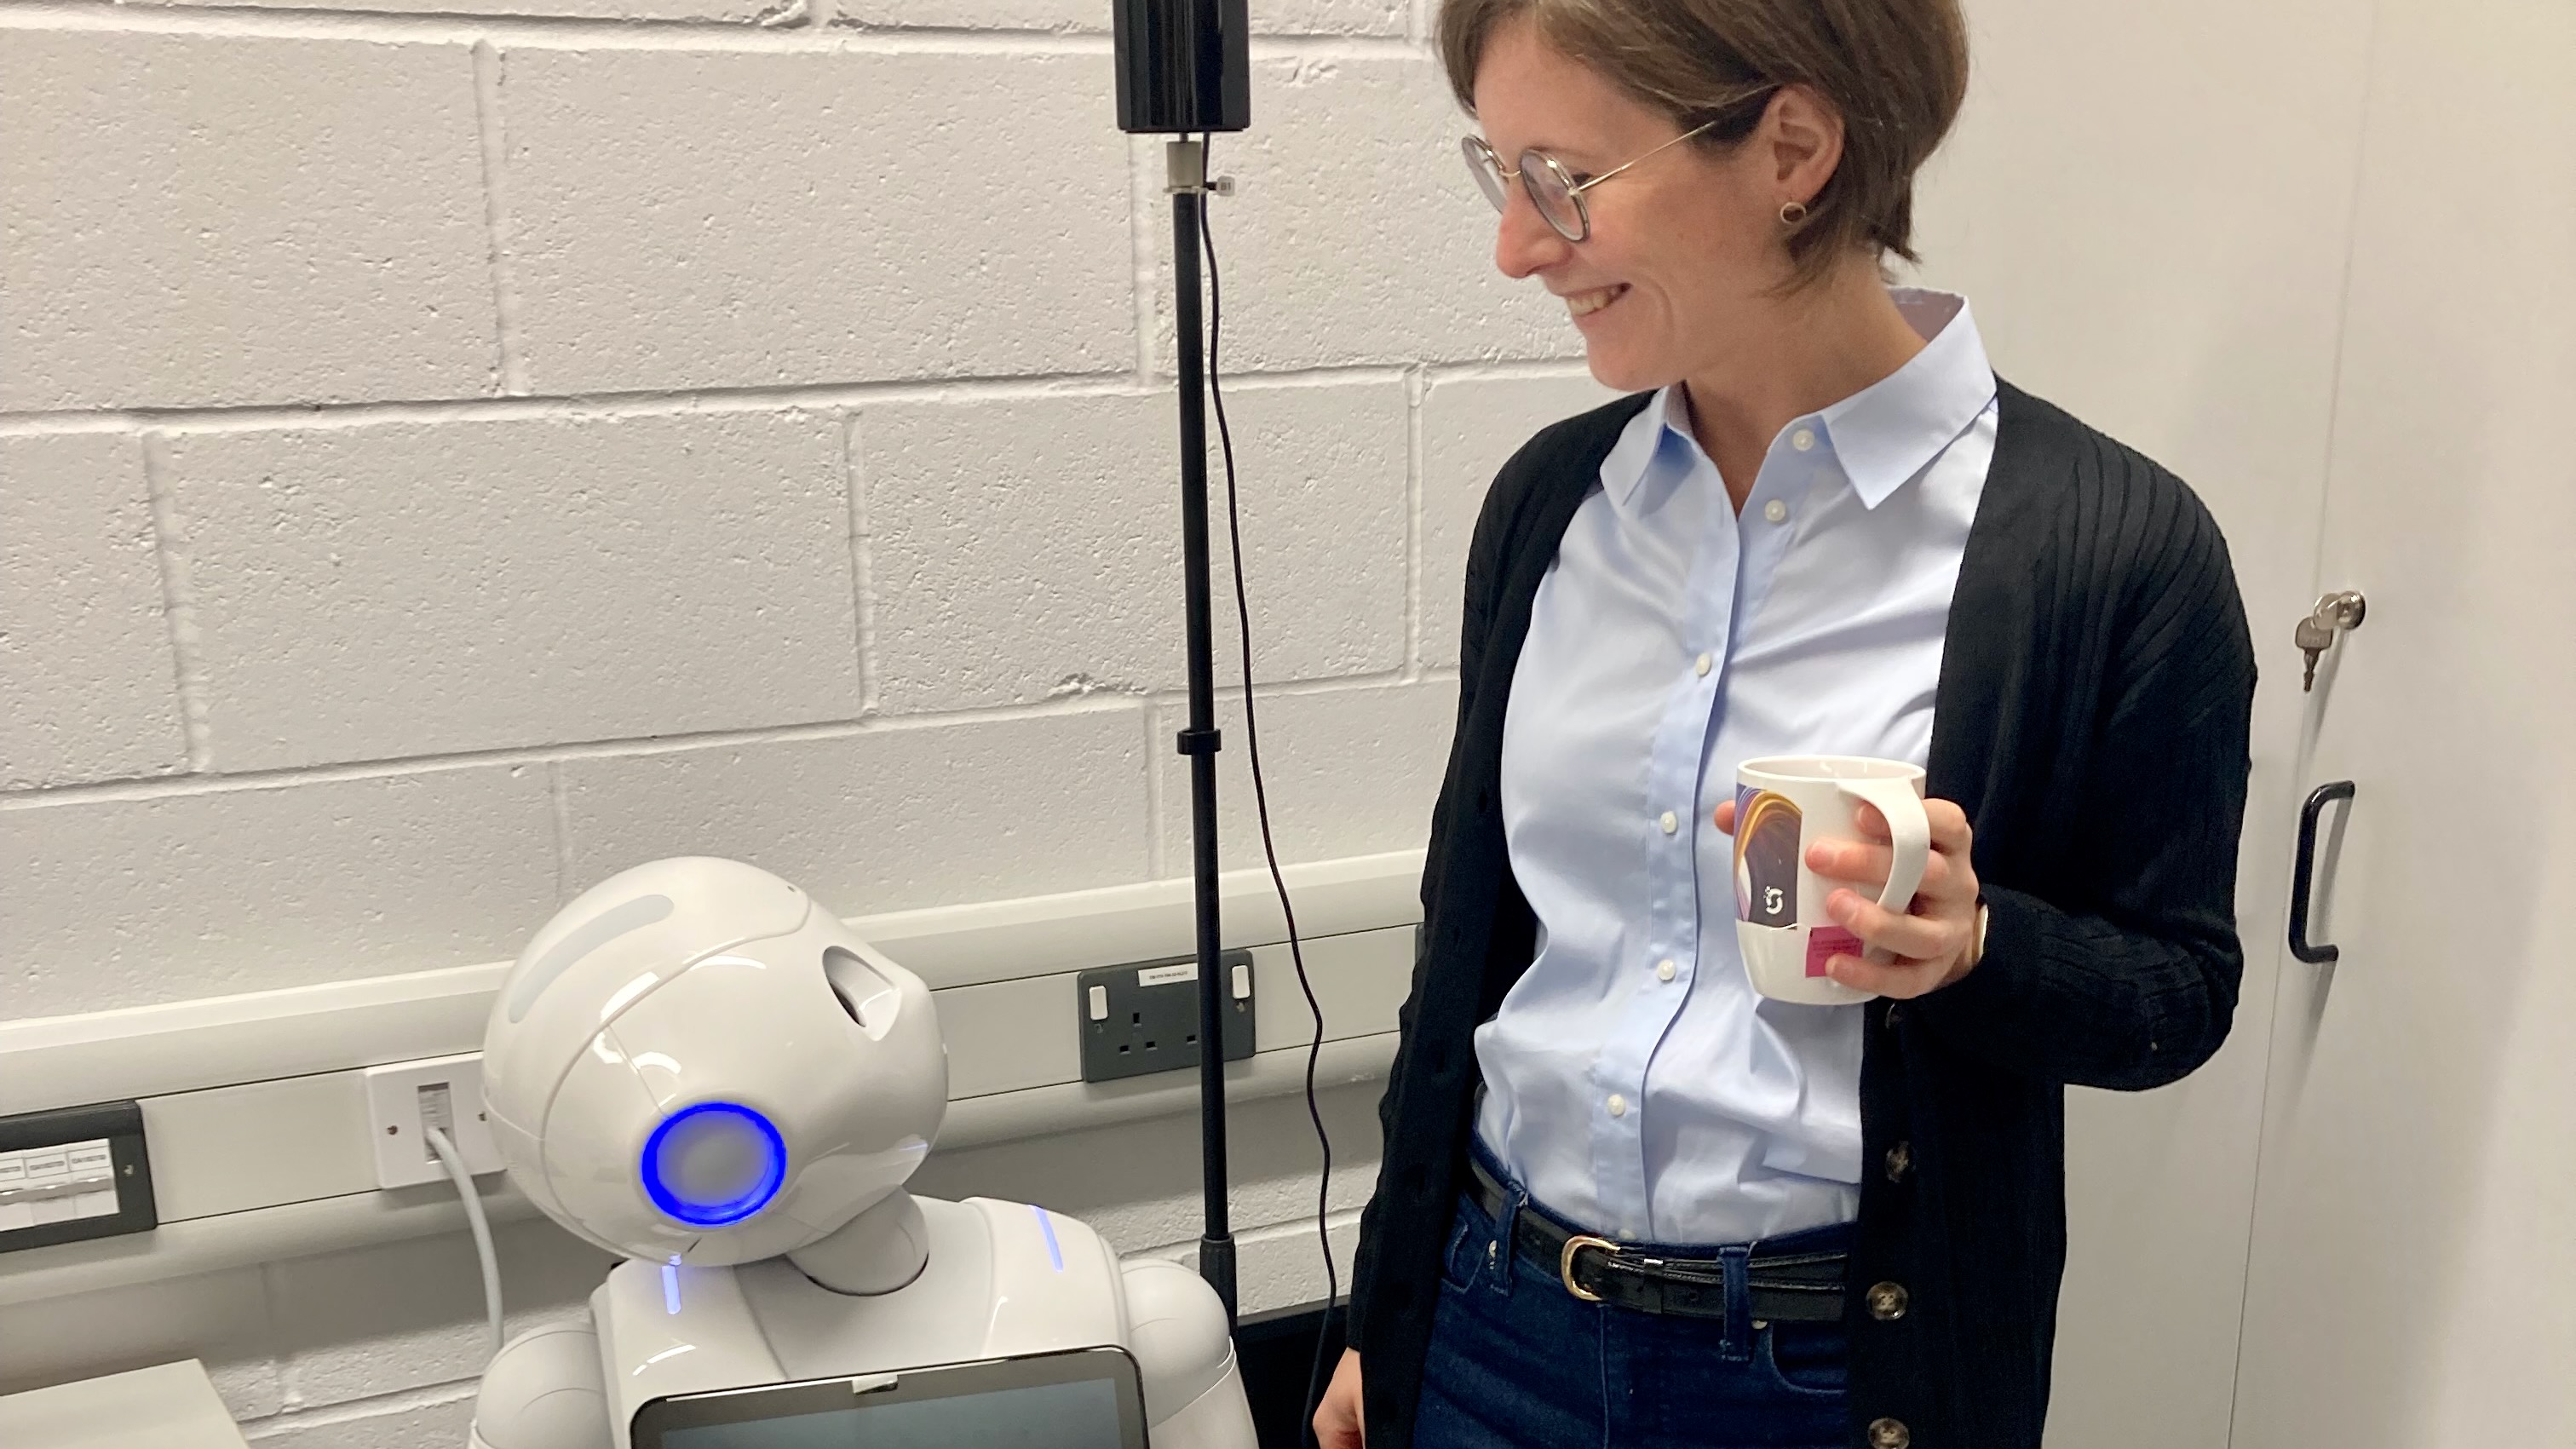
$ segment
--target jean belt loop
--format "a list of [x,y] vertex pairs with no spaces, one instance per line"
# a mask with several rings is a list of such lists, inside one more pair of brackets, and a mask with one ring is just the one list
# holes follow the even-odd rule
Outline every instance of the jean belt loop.
[[1508,1297],[1513,1289],[1517,1268],[1516,1233],[1518,1216],[1529,1200],[1527,1193],[1515,1182],[1505,1176],[1504,1205],[1495,1225],[1495,1240],[1489,1251],[1490,1283],[1497,1294]]
[[1730,1245],[1720,1249],[1725,1281],[1726,1310],[1724,1339],[1720,1356],[1727,1361],[1742,1362],[1751,1357],[1754,1328],[1752,1323],[1749,1273],[1750,1245]]

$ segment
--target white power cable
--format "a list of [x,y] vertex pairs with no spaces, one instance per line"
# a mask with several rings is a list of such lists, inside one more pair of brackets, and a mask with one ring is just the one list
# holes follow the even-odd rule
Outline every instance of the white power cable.
[[504,1342],[502,1303],[496,1257],[483,1204],[460,1154],[443,1130],[435,1126],[425,1127],[427,1142],[440,1160],[460,1194],[478,1255],[493,1350],[496,1355]]

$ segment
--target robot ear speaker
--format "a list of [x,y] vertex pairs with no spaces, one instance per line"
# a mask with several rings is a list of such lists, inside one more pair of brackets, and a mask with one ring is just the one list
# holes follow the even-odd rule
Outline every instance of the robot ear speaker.
[[833,946],[823,951],[823,968],[834,995],[851,1019],[872,1037],[881,1037],[893,1022],[899,998],[895,986],[853,952]]
[[833,992],[836,999],[852,1020],[863,1028],[866,1024],[865,1018],[860,1009],[847,992],[837,983],[833,983]]

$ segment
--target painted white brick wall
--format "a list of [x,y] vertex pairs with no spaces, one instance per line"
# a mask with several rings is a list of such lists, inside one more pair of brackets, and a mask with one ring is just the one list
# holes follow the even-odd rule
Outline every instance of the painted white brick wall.
[[563,761],[561,831],[570,881],[591,882],[635,864],[680,853],[712,853],[744,859],[797,881],[822,899],[867,901],[872,911],[1079,889],[1149,878],[1152,821],[1143,808],[1149,746],[1142,703],[1110,699],[1012,716],[991,715],[902,728],[856,729],[825,736],[755,740]]
[[187,763],[148,494],[137,439],[111,434],[0,437],[0,649],[0,678],[48,685],[12,691],[0,718],[0,789],[21,790],[173,772]]
[[460,43],[370,43],[202,31],[173,34],[12,27],[0,62],[0,198],[10,245],[0,251],[0,309],[10,345],[0,368],[0,409],[199,408],[255,403],[470,397],[493,391],[489,238],[470,52]]
[[854,718],[861,710],[856,617],[839,425],[830,417],[793,412],[560,417],[155,436],[189,578],[210,761],[230,773],[469,752],[530,743],[691,734]]
[[[1359,853],[1361,841],[1395,839],[1418,844],[1438,792],[1458,696],[1454,679],[1349,688],[1264,691],[1255,701],[1274,839],[1283,859],[1318,859]],[[1240,690],[1220,695],[1215,718],[1229,745],[1219,756],[1220,862],[1226,870],[1258,867],[1262,859]],[[1172,874],[1188,870],[1191,805],[1187,762],[1175,755],[1159,760],[1162,839]],[[1158,707],[1166,739],[1187,722],[1185,699]]]
[[0,816],[1,1016],[47,1016],[508,958],[564,896],[544,763],[487,763],[346,778],[237,781],[195,776],[184,793],[160,787],[141,794],[88,790],[10,799]]
[[[1186,774],[1170,745],[1182,715],[1167,209],[1159,144],[1118,136],[1099,0],[64,0],[0,11],[0,1017],[66,1013],[500,958],[568,895],[628,863],[690,850],[757,860],[850,913],[1059,891],[1186,872]],[[1457,581],[1476,502],[1496,462],[1537,427],[1599,398],[1546,300],[1491,273],[1489,220],[1454,157],[1461,128],[1425,41],[1428,0],[1256,0],[1255,130],[1216,146],[1243,191],[1214,210],[1273,823],[1292,860],[1378,852],[1422,840],[1454,709]],[[460,1442],[481,1348],[469,1245],[450,1236],[0,1311],[0,1390],[197,1355],[256,1439],[295,1449],[407,1449]],[[1195,1137],[1174,1120],[934,1157],[923,1189],[1032,1198],[1090,1219],[1125,1250],[1186,1257],[1198,1229]],[[1312,1227],[1314,1148],[1293,1098],[1235,1113],[1235,1203],[1248,1308],[1312,1301],[1324,1288]],[[541,1222],[501,1234],[514,1322],[576,1311],[603,1261]],[[1226,862],[1255,862],[1231,595],[1219,587]],[[1327,1095],[1339,1155],[1330,1219],[1340,1255],[1375,1172],[1373,1091]]]
[[[863,408],[856,429],[870,551],[876,671],[886,711],[898,714],[1034,701],[1101,690],[1142,693],[1184,688],[1179,507],[1171,476],[1177,451],[1176,408],[1168,390],[1151,395],[1040,397],[979,404]],[[1256,630],[1255,675],[1261,682],[1395,674],[1406,665],[1407,394],[1402,378],[1227,389],[1226,400],[1240,474],[1248,597],[1277,623]],[[1241,675],[1229,584],[1217,645],[1229,676]],[[1228,560],[1221,512],[1213,526],[1220,570]]]
[[1132,371],[1132,283],[1125,141],[1103,118],[1112,75],[1105,56],[1034,54],[1008,60],[1009,90],[995,92],[999,56],[846,52],[751,53],[511,47],[502,52],[500,96],[511,281],[523,313],[529,386],[545,392],[622,392],[874,379]]

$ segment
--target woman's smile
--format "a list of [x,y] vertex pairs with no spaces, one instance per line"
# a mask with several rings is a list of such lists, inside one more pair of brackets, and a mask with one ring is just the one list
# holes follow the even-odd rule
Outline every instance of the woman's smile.
[[1563,298],[1572,319],[1580,324],[1587,318],[1607,308],[1623,297],[1631,290],[1628,284],[1624,283],[1567,294]]

